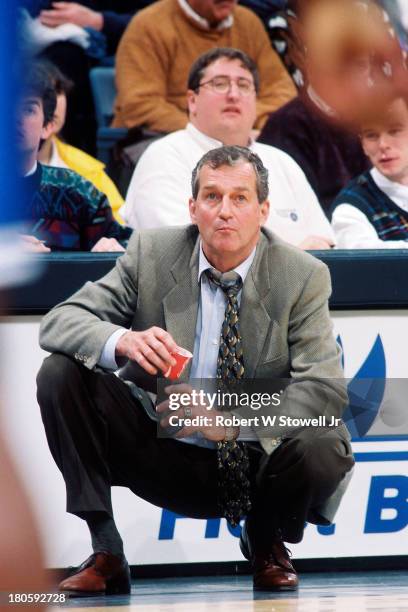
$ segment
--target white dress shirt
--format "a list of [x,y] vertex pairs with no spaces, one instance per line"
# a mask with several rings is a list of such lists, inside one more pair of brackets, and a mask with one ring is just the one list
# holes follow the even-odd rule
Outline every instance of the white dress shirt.
[[[336,236],[337,248],[342,249],[357,249],[361,248],[370,249],[408,249],[408,241],[400,240],[384,240],[380,239],[375,228],[364,213],[354,206],[345,202],[336,207],[332,219],[332,225]],[[408,186],[400,184],[390,180],[383,175],[374,167],[370,172],[371,176],[379,189],[380,189],[398,206],[404,211],[408,213]]]
[[[186,128],[168,135],[152,143],[141,157],[132,176],[125,203],[120,210],[120,214],[127,224],[136,229],[156,228],[174,225],[184,225],[191,222],[189,212],[188,201],[191,196],[191,174],[196,164],[203,155],[212,149],[222,146],[221,142],[207,136],[189,123]],[[274,147],[262,143],[250,142],[250,149],[258,154],[269,173],[269,198],[271,207],[269,217],[265,225],[283,239],[292,244],[297,245],[310,235],[318,235],[334,242],[334,233],[320,206],[315,194],[298,164],[286,153]]]
[[[200,246],[198,282],[200,283],[200,296],[190,377],[192,380],[201,379],[216,378],[218,357],[222,326],[225,316],[225,311],[227,299],[223,290],[211,283],[204,271],[212,267]],[[239,274],[243,284],[255,256],[256,248],[254,248],[249,257],[233,270]],[[187,438],[182,438],[181,441],[190,443],[209,448],[214,448],[216,443],[203,437],[200,432]],[[257,440],[256,436],[250,427],[241,430],[237,440]],[[237,295],[238,303],[241,303],[242,289]]]
[[24,174],[24,178],[26,178],[33,175],[36,172],[37,168],[37,160],[36,160],[31,168]]
[[63,160],[59,154],[58,149],[54,140],[52,138],[51,143],[51,153],[50,160],[48,164],[50,166],[60,168],[69,168],[69,167]]
[[[190,375],[191,379],[216,378],[217,368],[217,361],[222,327],[227,301],[224,291],[210,282],[204,271],[213,267],[208,261],[200,244],[198,281],[201,287],[194,346],[193,357]],[[249,257],[234,269],[244,282],[255,255],[256,249],[254,248]],[[236,296],[240,305],[242,289]]]

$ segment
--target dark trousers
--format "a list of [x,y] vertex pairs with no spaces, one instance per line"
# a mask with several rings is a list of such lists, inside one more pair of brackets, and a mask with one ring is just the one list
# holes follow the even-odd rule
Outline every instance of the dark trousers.
[[[180,514],[196,518],[213,518],[221,516],[217,498],[217,467],[215,450],[200,447],[175,440],[157,437],[157,424],[151,420],[123,382],[113,374],[91,371],[62,354],[53,354],[45,360],[37,378],[39,403],[50,450],[65,480],[67,491],[67,511],[84,518],[88,512],[103,511],[112,516],[111,485],[127,486],[137,495],[151,503]],[[310,441],[294,438],[286,440],[268,458],[258,445],[249,446],[253,508],[248,518],[248,529],[250,536],[264,543],[271,539],[279,527],[286,542],[301,541],[305,521],[313,517],[313,509],[329,497],[345,474],[353,466],[353,459],[348,445],[335,430],[329,430]],[[262,465],[262,479],[258,477]]]

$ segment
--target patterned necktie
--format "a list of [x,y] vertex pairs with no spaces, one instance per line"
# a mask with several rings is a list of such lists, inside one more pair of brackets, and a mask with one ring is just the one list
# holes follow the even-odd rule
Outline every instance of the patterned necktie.
[[[246,445],[235,441],[224,441],[217,442],[217,449],[219,502],[225,517],[232,526],[239,524],[240,519],[247,514],[251,507],[250,497],[249,466],[249,460]],[[244,364],[241,337],[239,330],[239,306],[237,296],[242,287],[242,280],[238,273],[232,271],[223,274],[212,268],[205,271],[207,276],[216,286],[221,288],[225,295],[227,300],[223,324],[222,324],[219,350],[217,362],[217,378],[227,385],[231,385],[234,381],[244,378]]]

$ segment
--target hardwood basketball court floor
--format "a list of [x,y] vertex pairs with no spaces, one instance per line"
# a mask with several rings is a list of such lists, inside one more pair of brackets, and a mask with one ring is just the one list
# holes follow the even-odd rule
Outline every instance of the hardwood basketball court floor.
[[72,612],[211,612],[389,612],[408,612],[408,567],[406,571],[372,571],[368,572],[306,573],[300,576],[301,582],[298,592],[275,593],[253,592],[251,576],[228,576],[146,579],[132,580],[132,591],[130,596],[118,596],[70,599],[59,607],[73,608]]

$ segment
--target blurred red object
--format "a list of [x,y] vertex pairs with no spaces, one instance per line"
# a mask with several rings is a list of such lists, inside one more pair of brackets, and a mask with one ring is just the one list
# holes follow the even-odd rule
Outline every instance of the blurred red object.
[[299,3],[298,35],[302,37],[305,54],[305,65],[308,81],[337,117],[345,123],[359,124],[362,118],[380,112],[390,100],[400,96],[408,96],[408,75],[406,54],[401,48],[387,15],[377,4],[368,0],[361,1],[351,0],[311,0]]

